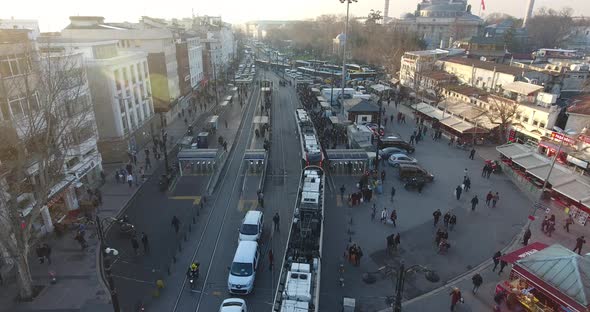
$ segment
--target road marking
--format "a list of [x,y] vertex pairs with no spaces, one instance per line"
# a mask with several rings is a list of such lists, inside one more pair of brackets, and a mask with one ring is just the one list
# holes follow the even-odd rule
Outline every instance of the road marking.
[[242,212],[248,211],[256,209],[258,205],[258,201],[256,200],[248,200],[240,199],[238,205],[238,210]]
[[176,200],[193,200],[193,205],[199,205],[201,201],[201,196],[174,196],[169,198]]

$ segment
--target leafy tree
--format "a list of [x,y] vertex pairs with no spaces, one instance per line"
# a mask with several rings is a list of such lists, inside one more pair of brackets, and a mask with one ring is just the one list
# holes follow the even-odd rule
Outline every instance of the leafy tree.
[[498,125],[500,138],[501,143],[504,143],[507,138],[506,132],[512,121],[515,116],[520,113],[519,104],[512,100],[500,97],[493,95],[489,95],[487,99],[488,106],[485,112],[485,116],[490,122],[490,123]]

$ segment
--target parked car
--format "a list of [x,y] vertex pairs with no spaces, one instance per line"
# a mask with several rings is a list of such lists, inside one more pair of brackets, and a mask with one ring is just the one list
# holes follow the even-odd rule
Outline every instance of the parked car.
[[397,167],[399,171],[399,178],[403,181],[409,181],[413,178],[422,179],[426,182],[432,182],[434,179],[434,175],[430,173],[417,164],[401,164]]
[[389,159],[390,156],[394,154],[406,154],[407,152],[408,151],[395,147],[387,147],[380,150],[379,151],[379,155],[381,159]]
[[247,306],[245,300],[238,298],[228,298],[223,301],[219,309],[219,312],[247,312]]
[[258,241],[262,234],[264,221],[263,220],[263,212],[255,210],[249,210],[246,214],[239,229],[239,241]]
[[388,158],[388,163],[392,166],[396,167],[400,165],[401,164],[417,164],[417,160],[404,154],[393,154]]
[[388,136],[390,137],[385,137],[380,140],[379,147],[381,149],[389,147],[396,147],[406,151],[406,152],[412,154],[415,150],[415,148],[407,142],[406,142],[400,138],[394,137],[392,137]]

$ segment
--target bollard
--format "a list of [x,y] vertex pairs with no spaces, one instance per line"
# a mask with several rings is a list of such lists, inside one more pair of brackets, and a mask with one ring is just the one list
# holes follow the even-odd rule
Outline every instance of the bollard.
[[[187,242],[187,235],[185,231],[184,236],[185,237],[183,237],[185,242]],[[189,226],[190,228],[190,223]]]
[[[192,228],[190,222],[188,225],[188,231],[189,233],[192,232]],[[194,218],[193,219],[194,221]]]

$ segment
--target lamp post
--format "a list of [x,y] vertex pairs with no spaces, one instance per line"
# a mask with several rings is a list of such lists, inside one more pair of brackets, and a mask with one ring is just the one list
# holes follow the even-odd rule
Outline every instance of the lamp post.
[[106,247],[102,224],[100,217],[96,214],[95,219],[97,225],[97,229],[100,247],[102,253],[103,261],[103,265],[105,272],[106,276],[106,280],[110,291],[111,301],[113,308],[113,312],[120,312],[120,306],[117,292],[115,287],[114,280],[112,274],[112,268],[110,259],[105,257],[109,255],[117,256],[119,252],[115,249]]
[[346,83],[346,51],[347,41],[348,37],[347,37],[349,17],[349,5],[354,2],[358,2],[358,0],[338,0],[342,3],[346,3],[346,16],[344,36],[343,52],[342,59],[342,83],[341,81],[342,88],[342,92],[341,96],[342,100],[341,107],[342,113],[344,113],[344,107],[343,109],[344,101],[344,94]]
[[560,143],[556,152],[551,162],[550,168],[544,181],[541,189],[541,193],[540,197],[536,203],[531,208],[532,212],[529,217],[527,228],[530,229],[530,225],[535,218],[536,212],[537,211],[541,201],[543,198],[547,187],[548,181],[555,165],[557,158],[561,151],[566,135],[573,135],[577,133],[570,129],[562,129],[554,125],[553,130],[561,135]]
[[378,101],[378,106],[379,110],[378,113],[378,117],[377,138],[375,162],[375,169],[377,172],[379,168],[379,164],[381,160],[379,158],[379,148],[381,140],[380,130],[381,126],[382,112],[382,101],[380,97]]
[[164,116],[162,112],[159,112],[161,124],[161,133],[163,148],[164,159],[165,163],[166,177],[168,177],[169,173],[169,165],[167,153],[167,137],[168,135],[166,130],[165,129],[165,120]]
[[403,261],[401,261],[400,266],[398,273],[396,287],[395,299],[393,308],[393,312],[401,312],[402,304],[403,289],[405,282],[405,277],[406,273],[413,272],[424,272],[427,280],[434,283],[440,279],[438,275],[433,271],[421,265],[413,265],[406,269]]

